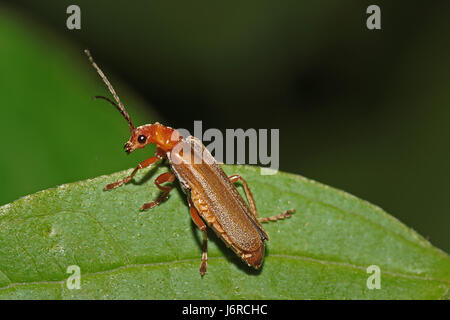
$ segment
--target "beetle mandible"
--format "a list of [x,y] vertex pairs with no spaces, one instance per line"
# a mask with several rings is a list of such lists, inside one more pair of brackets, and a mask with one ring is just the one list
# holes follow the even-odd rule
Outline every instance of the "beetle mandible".
[[[167,182],[171,183],[178,179],[182,189],[187,196],[191,218],[196,225],[203,233],[203,249],[200,270],[202,276],[206,273],[207,265],[207,236],[206,225],[212,228],[219,237],[245,262],[256,269],[261,266],[264,256],[264,241],[269,238],[261,223],[289,218],[295,210],[291,209],[274,216],[259,218],[255,203],[247,182],[239,175],[226,176],[223,170],[210,153],[198,139],[191,136],[184,138],[175,129],[163,125],[158,122],[135,127],[132,122],[129,115],[109,81],[93,59],[89,51],[85,50],[87,56],[115,99],[116,103],[107,97],[101,96],[93,97],[104,99],[116,107],[128,123],[131,135],[124,147],[127,154],[144,147],[150,143],[155,144],[157,148],[155,155],[139,163],[129,176],[105,186],[104,190],[111,190],[130,182],[138,170],[145,168],[161,160],[168,160],[171,172],[163,173],[155,179],[154,183],[163,192],[156,200],[143,205],[140,210],[148,210],[163,202],[168,196],[173,187],[161,185]],[[238,181],[242,182],[247,199],[248,205],[237,190],[234,183]]]

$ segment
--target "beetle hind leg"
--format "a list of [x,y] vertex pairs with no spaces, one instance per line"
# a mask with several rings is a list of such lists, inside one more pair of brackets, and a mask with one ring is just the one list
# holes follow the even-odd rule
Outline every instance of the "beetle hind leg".
[[199,270],[202,277],[205,275],[207,268],[207,236],[206,225],[202,219],[201,219],[199,214],[192,201],[189,197],[188,199],[190,210],[191,217],[194,222],[197,226],[203,233],[203,239],[202,258],[201,263],[200,270]]
[[206,230],[207,229],[203,230],[203,244],[202,255],[202,259],[201,266],[199,270],[202,277],[205,275],[207,268],[207,258],[208,260],[207,253],[207,234]]
[[284,212],[273,216],[267,217],[258,218],[258,221],[261,223],[271,222],[288,218],[295,212],[295,209],[291,209]]
[[273,216],[267,217],[258,218],[258,214],[253,196],[247,183],[240,175],[233,175],[229,177],[229,178],[232,183],[236,183],[237,181],[241,181],[243,184],[245,193],[250,206],[250,208],[254,216],[260,223],[264,223],[273,221],[282,220],[290,217],[295,211],[294,209],[291,209],[279,214]]
[[241,181],[243,184],[245,193],[250,206],[250,208],[255,218],[258,218],[258,214],[254,200],[253,196],[247,183],[240,175],[233,175],[229,177],[229,178],[232,183],[236,183],[237,181]]

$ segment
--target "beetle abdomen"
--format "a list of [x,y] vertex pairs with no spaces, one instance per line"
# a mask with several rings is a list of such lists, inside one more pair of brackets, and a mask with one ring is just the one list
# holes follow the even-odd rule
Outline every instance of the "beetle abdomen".
[[212,213],[206,201],[202,199],[200,194],[195,191],[191,191],[191,198],[197,210],[205,221],[225,243],[229,247],[249,265],[258,268],[260,267],[262,260],[264,256],[264,242],[260,237],[254,238],[255,242],[246,246],[253,249],[248,251],[242,249],[242,246],[238,246],[232,239],[225,231],[221,224],[220,224]]
[[267,234],[251,212],[247,204],[221,168],[209,152],[197,138],[189,137],[178,144],[168,156],[173,172],[182,183],[185,189],[189,190],[195,206],[202,217],[215,232],[245,261],[256,268],[261,264],[264,252],[264,240],[268,238]]

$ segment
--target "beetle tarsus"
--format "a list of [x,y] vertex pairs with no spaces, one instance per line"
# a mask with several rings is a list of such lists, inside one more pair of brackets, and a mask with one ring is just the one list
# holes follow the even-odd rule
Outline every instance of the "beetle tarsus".
[[292,215],[295,211],[295,209],[291,209],[284,212],[274,216],[258,218],[258,221],[262,223],[273,222],[278,220],[282,220],[291,217]]
[[205,228],[201,231],[203,231],[203,244],[202,261],[200,269],[200,273],[202,277],[205,275],[207,268],[207,258],[208,260],[207,251],[207,235],[206,228]]
[[144,211],[149,210],[160,204],[155,201],[149,203],[145,203],[140,209],[140,211]]
[[103,190],[106,191],[112,190],[123,185],[124,184],[128,182],[129,181],[120,180],[122,181],[119,181],[106,185]]
[[200,269],[200,274],[202,278],[206,273],[207,267],[207,263],[206,261],[202,261],[202,263]]
[[139,166],[137,167],[136,167],[130,175],[123,179],[110,184],[106,185],[103,190],[106,191],[114,189],[121,186],[126,183],[130,182],[136,173],[141,167]]

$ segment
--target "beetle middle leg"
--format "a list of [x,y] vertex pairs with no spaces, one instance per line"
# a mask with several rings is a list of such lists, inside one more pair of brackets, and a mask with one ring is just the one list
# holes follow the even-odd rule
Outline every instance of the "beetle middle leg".
[[294,209],[291,209],[279,214],[268,217],[266,217],[258,218],[258,214],[253,196],[247,183],[240,175],[233,175],[229,177],[229,178],[232,183],[236,183],[237,181],[241,181],[243,184],[246,196],[250,206],[250,208],[254,216],[259,222],[264,223],[271,221],[275,221],[285,219],[291,216],[295,211]]
[[145,203],[140,209],[141,211],[148,210],[158,205],[165,200],[168,196],[173,187],[171,186],[161,186],[162,183],[168,182],[172,182],[175,180],[175,176],[170,172],[167,172],[160,175],[156,178],[154,182],[157,187],[162,191],[163,191],[162,195],[156,200],[149,203]]
[[204,276],[206,272],[207,268],[207,234],[206,225],[202,219],[201,218],[190,197],[188,199],[190,210],[191,217],[194,222],[197,226],[203,233],[203,245],[202,260],[201,264],[200,271],[201,276]]

